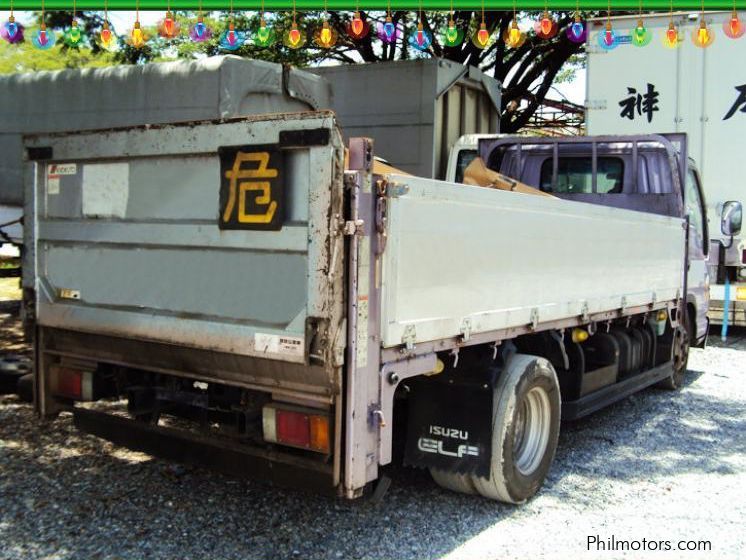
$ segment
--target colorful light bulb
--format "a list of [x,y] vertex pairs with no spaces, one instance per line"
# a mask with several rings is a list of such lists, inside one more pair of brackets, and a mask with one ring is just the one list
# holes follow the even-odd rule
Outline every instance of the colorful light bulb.
[[579,13],[575,11],[574,21],[568,28],[566,34],[570,41],[577,44],[585,42],[587,38],[587,29],[581,18]]
[[642,19],[638,19],[637,26],[633,29],[631,39],[633,45],[638,47],[642,47],[648,45],[652,39],[652,35],[649,31],[644,25]]
[[481,22],[479,28],[473,36],[472,38],[472,42],[477,48],[482,49],[486,48],[490,43],[490,34],[486,27],[486,22]]
[[274,43],[274,34],[271,27],[268,27],[263,17],[260,17],[260,25],[254,37],[253,42],[255,46],[264,47],[268,47]]
[[56,36],[53,30],[47,30],[45,23],[41,23],[40,28],[32,37],[32,43],[37,49],[46,50],[51,49],[56,42]]
[[363,21],[358,11],[356,11],[353,16],[348,27],[348,35],[354,39],[358,40],[363,38],[368,35],[369,31],[369,27],[367,23]]
[[418,51],[426,51],[430,46],[432,42],[432,37],[430,33],[423,29],[423,23],[419,22],[416,28],[409,38],[409,44]]
[[114,50],[117,45],[117,39],[115,35],[109,27],[108,22],[104,22],[98,38],[98,43],[101,49],[108,51]]
[[16,22],[14,17],[10,16],[7,22],[4,23],[2,27],[0,27],[0,38],[1,38],[11,44],[17,44],[23,42],[24,38],[23,32],[24,28],[22,25]]
[[549,13],[545,10],[543,13],[542,18],[534,23],[534,30],[538,37],[545,39],[549,39],[554,37],[558,30],[557,23],[551,18]]
[[724,32],[729,38],[736,39],[742,37],[746,31],[746,27],[739,19],[737,12],[733,11],[731,18],[725,21],[723,25]]
[[693,32],[692,36],[692,40],[695,46],[700,48],[704,48],[708,47],[713,43],[714,39],[714,34],[710,32],[704,19],[702,16],[698,29]]
[[449,19],[447,27],[443,29],[441,33],[443,45],[446,47],[453,47],[461,45],[464,38],[464,31],[458,27],[453,19]]
[[75,48],[78,48],[83,41],[85,37],[81,32],[79,28],[76,20],[73,20],[70,29],[64,32],[63,39],[64,42],[68,47]]
[[394,24],[390,15],[386,15],[385,23],[377,23],[377,37],[385,44],[394,44],[402,35],[401,29]]
[[511,48],[516,48],[522,45],[525,40],[525,35],[518,27],[516,19],[512,20],[510,28],[504,33],[503,38],[506,45]]
[[303,34],[298,28],[297,23],[293,22],[290,29],[284,33],[283,42],[288,48],[297,49],[301,47],[305,44],[305,38]]
[[148,37],[141,28],[140,22],[136,20],[132,29],[127,39],[127,43],[134,48],[140,49],[144,47],[147,41]]
[[605,50],[612,50],[616,48],[619,44],[616,34],[614,32],[610,21],[607,21],[604,31],[600,32],[598,35],[598,44]]
[[387,38],[390,40],[394,37],[395,33],[395,27],[390,16],[387,16],[386,21],[384,25],[384,32]]
[[180,32],[180,25],[174,18],[171,12],[167,11],[166,16],[158,23],[158,32],[160,36],[166,39],[172,39],[178,36]]
[[331,48],[336,44],[337,38],[337,34],[335,30],[330,27],[328,22],[324,21],[321,28],[314,36],[314,41],[320,48]]
[[662,40],[664,46],[670,49],[678,48],[679,44],[679,38],[678,31],[673,21],[671,21],[666,31],[663,35]]
[[190,28],[189,33],[190,39],[194,42],[199,43],[208,41],[212,37],[212,33],[209,27],[204,23],[203,16],[200,15],[196,23]]
[[246,38],[245,32],[236,30],[233,21],[230,21],[228,29],[221,34],[219,41],[219,45],[221,49],[233,52],[238,50],[244,45]]

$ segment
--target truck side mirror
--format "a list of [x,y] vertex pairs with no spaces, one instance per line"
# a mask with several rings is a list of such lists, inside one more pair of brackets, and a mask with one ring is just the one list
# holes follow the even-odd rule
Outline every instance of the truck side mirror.
[[721,230],[724,235],[729,236],[734,236],[739,234],[741,230],[743,211],[741,202],[737,201],[728,201],[723,204],[721,215]]

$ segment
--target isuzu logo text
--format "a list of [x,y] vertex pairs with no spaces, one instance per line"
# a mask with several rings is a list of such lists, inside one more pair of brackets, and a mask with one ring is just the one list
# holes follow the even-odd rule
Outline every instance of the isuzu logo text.
[[432,435],[450,438],[455,439],[468,440],[468,431],[462,430],[455,428],[448,428],[440,426],[434,425],[429,425],[429,433]]

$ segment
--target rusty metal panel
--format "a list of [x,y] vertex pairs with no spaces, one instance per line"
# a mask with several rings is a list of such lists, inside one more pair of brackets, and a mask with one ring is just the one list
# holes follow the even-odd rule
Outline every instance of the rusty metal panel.
[[[326,370],[325,377],[314,376],[315,382],[337,388],[344,334],[339,332],[342,323],[344,240],[335,234],[336,214],[342,211],[343,146],[331,112],[273,115],[261,118],[71,134],[27,137],[27,147],[51,147],[52,159],[29,163],[29,209],[34,217],[25,235],[30,257],[23,285],[36,289],[36,319],[40,326],[152,342],[283,362],[322,365]],[[279,146],[285,162],[278,171],[284,186],[284,217],[280,230],[220,230],[220,185],[230,172],[221,172],[219,148],[234,146],[252,154],[252,146]],[[330,142],[284,148],[279,140],[281,131],[314,131],[327,129]],[[236,198],[250,220],[263,217],[265,201]],[[277,366],[269,377],[252,381],[282,387],[285,372]],[[253,188],[249,175],[235,174],[237,188]],[[176,351],[173,364],[181,364]],[[298,373],[291,373],[297,387]]]

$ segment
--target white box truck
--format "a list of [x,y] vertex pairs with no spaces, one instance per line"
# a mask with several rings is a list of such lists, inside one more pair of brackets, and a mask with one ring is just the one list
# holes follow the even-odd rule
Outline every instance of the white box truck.
[[709,256],[710,286],[710,315],[712,322],[722,322],[726,282],[729,286],[729,323],[746,326],[746,238],[724,235],[720,223],[732,212],[739,212],[738,206],[727,202],[743,202],[746,197],[746,161],[744,157],[744,134],[746,127],[746,39],[729,39],[723,32],[723,23],[731,18],[731,12],[707,12],[704,18],[716,36],[709,48],[697,48],[692,41],[692,34],[699,26],[700,13],[674,13],[673,21],[680,34],[679,48],[664,48],[661,39],[671,20],[669,15],[646,16],[643,23],[654,35],[652,43],[642,48],[634,47],[629,39],[632,30],[637,24],[637,16],[611,18],[614,29],[622,43],[611,51],[602,50],[594,41],[593,36],[604,26],[605,20],[592,22],[592,37],[587,47],[588,57],[586,118],[588,134],[687,133],[689,153],[696,162],[706,201],[710,235],[713,242]]

